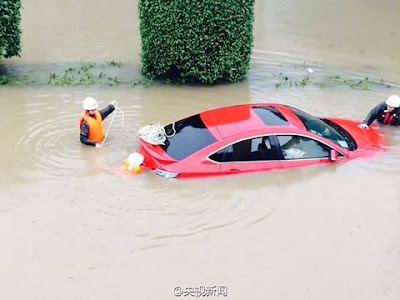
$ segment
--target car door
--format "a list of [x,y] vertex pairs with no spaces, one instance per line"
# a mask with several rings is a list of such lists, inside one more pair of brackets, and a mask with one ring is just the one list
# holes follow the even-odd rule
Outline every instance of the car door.
[[220,173],[233,173],[254,171],[261,170],[275,169],[280,168],[279,153],[278,147],[270,142],[270,138],[267,136],[258,136],[238,141],[227,145],[215,152],[209,155],[209,159],[214,162],[220,164]]
[[281,158],[281,164],[282,168],[288,168],[318,164],[330,162],[330,155],[331,147],[319,141],[306,136],[291,134],[271,136],[271,141],[278,146],[279,154]]

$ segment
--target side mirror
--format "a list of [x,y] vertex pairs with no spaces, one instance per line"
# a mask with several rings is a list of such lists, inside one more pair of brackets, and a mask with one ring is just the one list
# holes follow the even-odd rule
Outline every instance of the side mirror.
[[330,155],[330,160],[333,162],[337,160],[338,156],[338,152],[336,150],[332,149],[331,148]]

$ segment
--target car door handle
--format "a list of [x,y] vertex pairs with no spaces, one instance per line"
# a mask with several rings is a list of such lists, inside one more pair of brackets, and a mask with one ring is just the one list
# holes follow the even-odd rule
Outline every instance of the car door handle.
[[230,169],[229,172],[236,173],[240,172],[240,170],[238,169]]

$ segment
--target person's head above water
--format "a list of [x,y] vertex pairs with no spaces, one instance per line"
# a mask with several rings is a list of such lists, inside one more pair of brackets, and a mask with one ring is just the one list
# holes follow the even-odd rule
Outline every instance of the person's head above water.
[[93,115],[98,108],[98,104],[97,102],[94,98],[90,97],[86,97],[83,101],[83,109],[87,111],[89,114]]
[[389,111],[395,110],[393,109],[398,108],[400,107],[400,97],[397,95],[390,95],[386,101],[387,109]]

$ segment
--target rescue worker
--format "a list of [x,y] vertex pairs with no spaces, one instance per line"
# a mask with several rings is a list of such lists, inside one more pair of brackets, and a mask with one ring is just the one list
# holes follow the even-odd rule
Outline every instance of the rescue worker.
[[400,97],[397,95],[391,95],[386,101],[381,103],[374,107],[366,117],[362,124],[358,126],[363,129],[368,129],[371,124],[376,120],[381,124],[390,125],[400,125]]
[[80,139],[81,143],[91,146],[100,147],[101,143],[104,139],[103,120],[110,114],[115,110],[116,101],[114,100],[105,108],[101,110],[98,110],[98,104],[96,100],[92,97],[88,97],[83,100],[83,111],[80,118]]

